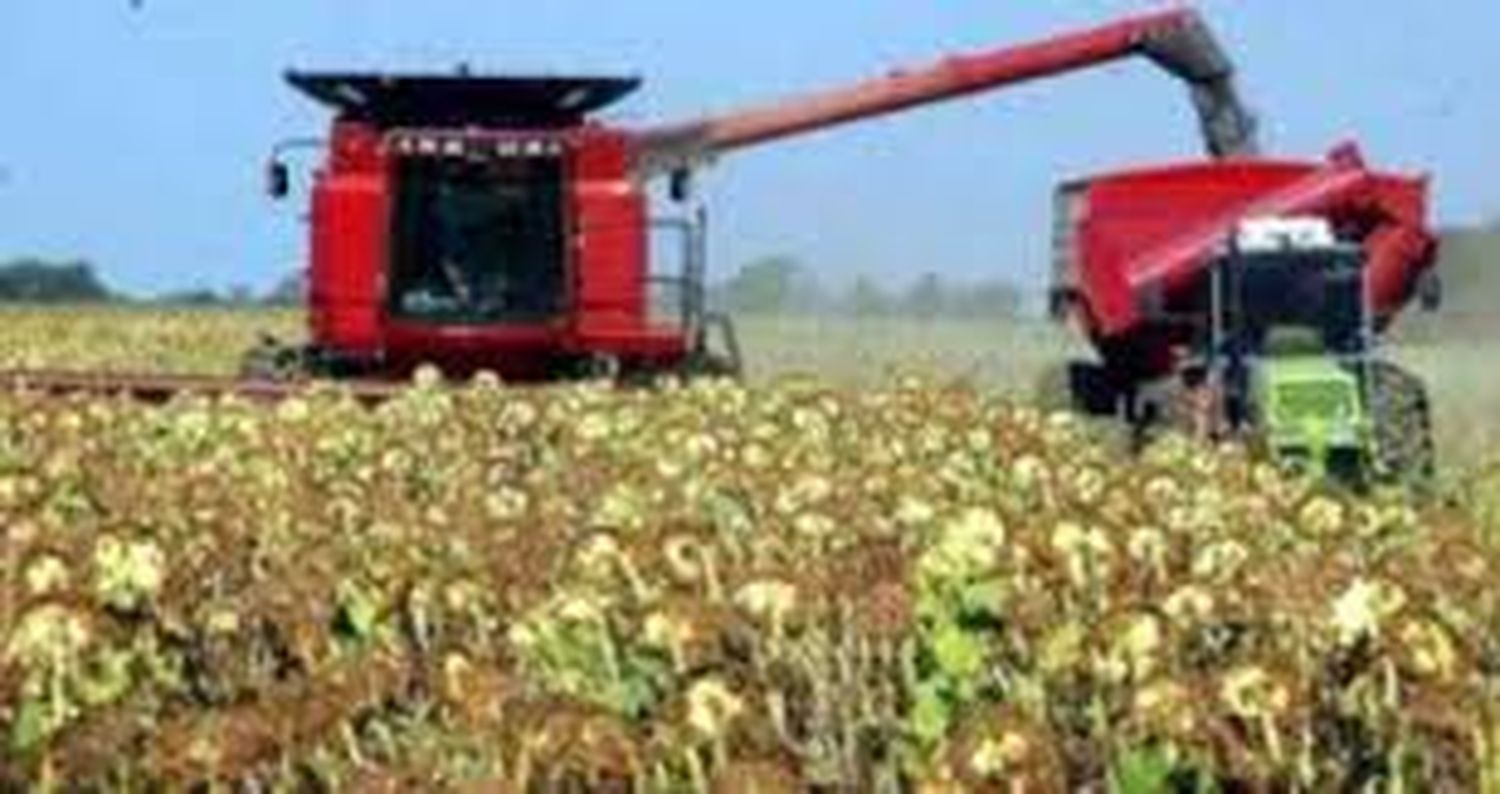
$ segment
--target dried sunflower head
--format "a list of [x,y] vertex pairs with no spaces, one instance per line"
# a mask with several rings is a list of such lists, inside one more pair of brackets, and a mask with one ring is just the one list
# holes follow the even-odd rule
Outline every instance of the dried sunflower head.
[[687,692],[687,723],[704,739],[715,739],[724,736],[735,721],[746,712],[747,707],[743,699],[721,680],[716,678],[706,678],[695,682]]
[[1357,578],[1331,604],[1329,621],[1340,645],[1349,646],[1366,637],[1379,638],[1384,624],[1404,607],[1407,599],[1401,588],[1389,582]]

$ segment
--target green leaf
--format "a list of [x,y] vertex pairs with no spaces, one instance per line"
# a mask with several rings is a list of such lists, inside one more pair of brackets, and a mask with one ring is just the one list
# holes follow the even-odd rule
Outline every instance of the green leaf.
[[11,727],[11,747],[17,752],[28,752],[45,743],[57,729],[46,705],[33,699],[26,699],[21,703]]
[[984,669],[985,649],[981,640],[951,623],[944,623],[935,629],[931,641],[933,657],[941,674],[958,682],[972,682]]
[[953,711],[951,703],[938,682],[925,682],[916,690],[909,718],[911,729],[921,743],[928,746],[935,745],[944,738],[951,720]]
[[1005,588],[1002,582],[992,579],[967,585],[960,591],[960,602],[963,617],[970,619],[998,619],[1004,615]]
[[361,588],[352,585],[343,588],[339,598],[338,620],[341,628],[354,639],[364,641],[373,637],[378,623],[379,608],[369,594]]
[[1177,767],[1165,752],[1159,749],[1144,749],[1136,748],[1128,751],[1116,761],[1113,772],[1115,794],[1155,794],[1172,790],[1172,775]]

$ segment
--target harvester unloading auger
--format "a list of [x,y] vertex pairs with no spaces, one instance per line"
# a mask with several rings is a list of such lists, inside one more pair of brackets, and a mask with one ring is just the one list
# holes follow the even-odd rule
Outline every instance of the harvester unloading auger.
[[[692,172],[726,152],[1131,58],[1144,58],[1187,84],[1209,159],[1068,183],[1060,194],[1057,308],[1078,319],[1100,352],[1100,363],[1074,366],[1067,380],[1077,406],[1123,417],[1144,430],[1172,412],[1162,393],[1187,391],[1212,408],[1214,428],[1249,425],[1253,392],[1233,387],[1267,350],[1224,339],[1231,293],[1220,290],[1243,222],[1264,216],[1307,216],[1325,222],[1327,255],[1357,256],[1366,340],[1409,300],[1433,261],[1424,181],[1370,171],[1350,149],[1326,165],[1260,160],[1254,121],[1237,94],[1232,63],[1194,10],[1177,9],[1128,18],[1098,27],[941,62],[832,91],[681,123],[628,130],[599,121],[594,114],[638,88],[637,79],[290,73],[291,84],[337,112],[312,191],[308,343],[293,347],[269,344],[247,355],[246,379],[225,381],[57,372],[10,373],[9,381],[57,391],[107,391],[159,400],[181,389],[276,396],[308,376],[353,378],[355,391],[377,400],[423,363],[457,376],[488,369],[509,380],[546,380],[589,374],[738,373],[739,354],[731,323],[705,305],[705,213],[691,198]],[[650,237],[658,231],[680,237],[678,272],[660,276],[651,269]],[[647,183],[669,175],[675,215],[652,215]],[[290,173],[275,159],[269,173],[273,194],[286,194]],[[1307,449],[1329,448],[1328,433],[1319,431]],[[1340,424],[1309,408],[1321,428]],[[1338,356],[1368,357],[1369,344]],[[1362,402],[1372,378],[1357,377]],[[663,287],[676,297],[664,313]]]

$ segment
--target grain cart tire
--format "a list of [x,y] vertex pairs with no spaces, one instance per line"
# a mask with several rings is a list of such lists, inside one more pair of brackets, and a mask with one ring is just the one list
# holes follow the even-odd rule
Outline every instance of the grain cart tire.
[[1430,484],[1435,477],[1436,461],[1429,399],[1424,385],[1420,378],[1389,362],[1375,361],[1370,364],[1370,412],[1375,434],[1374,473],[1376,479],[1421,488]]
[[1039,409],[1050,412],[1072,412],[1091,417],[1116,417],[1119,411],[1120,391],[1107,369],[1100,365],[1088,362],[1074,361],[1048,366],[1039,374],[1034,385],[1032,399]]

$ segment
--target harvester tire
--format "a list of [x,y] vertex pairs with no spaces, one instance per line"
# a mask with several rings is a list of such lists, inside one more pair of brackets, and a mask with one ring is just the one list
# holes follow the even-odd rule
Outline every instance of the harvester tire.
[[1430,403],[1425,386],[1420,378],[1389,362],[1375,361],[1370,364],[1370,407],[1375,436],[1374,475],[1377,480],[1419,488],[1430,485],[1436,474],[1436,461]]

